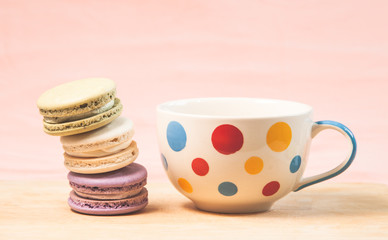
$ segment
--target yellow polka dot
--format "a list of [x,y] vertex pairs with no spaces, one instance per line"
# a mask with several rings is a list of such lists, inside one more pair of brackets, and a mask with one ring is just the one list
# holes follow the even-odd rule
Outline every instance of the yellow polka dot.
[[292,134],[291,128],[290,127],[287,123],[283,122],[278,122],[271,126],[272,127],[268,130],[267,137],[267,144],[273,151],[277,152],[281,152],[287,149],[291,142]]
[[253,175],[256,174],[260,173],[262,171],[263,167],[264,164],[262,159],[258,157],[254,156],[252,157],[250,157],[245,163],[245,168],[246,172]]
[[187,180],[183,178],[179,178],[178,181],[179,186],[183,189],[181,190],[183,190],[188,193],[192,193],[193,191],[193,189],[191,185]]

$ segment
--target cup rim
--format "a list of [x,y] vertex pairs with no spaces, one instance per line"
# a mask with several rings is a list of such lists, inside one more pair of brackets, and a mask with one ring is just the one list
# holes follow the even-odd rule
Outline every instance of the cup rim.
[[[299,116],[312,113],[313,108],[309,105],[295,101],[285,100],[281,99],[261,98],[239,97],[206,97],[202,98],[186,98],[168,101],[158,104],[156,109],[157,113],[161,113],[172,114],[178,116],[182,116],[195,118],[218,119],[267,119],[283,117],[288,117]],[[226,115],[216,115],[192,113],[174,111],[171,107],[179,105],[183,105],[185,103],[193,103],[208,102],[211,101],[245,101],[267,103],[279,103],[293,105],[298,106],[303,109],[292,113],[285,114],[280,113],[269,116],[254,116],[236,115],[232,116]]]

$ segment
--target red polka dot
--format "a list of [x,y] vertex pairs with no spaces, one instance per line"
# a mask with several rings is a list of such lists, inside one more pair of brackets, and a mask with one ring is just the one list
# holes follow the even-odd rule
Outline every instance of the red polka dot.
[[203,159],[201,158],[197,158],[192,161],[192,168],[195,174],[199,175],[200,176],[205,176],[209,171],[209,166],[207,162]]
[[234,153],[240,150],[242,146],[244,141],[242,132],[236,127],[232,125],[226,124],[218,126],[213,132],[212,137],[212,143],[215,149],[219,152],[226,155]]
[[271,196],[278,192],[278,191],[280,187],[280,186],[279,182],[275,181],[272,181],[265,185],[265,186],[262,191],[262,194],[265,196]]

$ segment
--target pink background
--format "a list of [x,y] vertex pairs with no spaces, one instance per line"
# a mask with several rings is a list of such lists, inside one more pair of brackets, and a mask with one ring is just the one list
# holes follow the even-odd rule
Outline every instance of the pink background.
[[[273,0],[251,1],[197,1],[28,1],[2,1],[0,3],[0,79],[2,111],[0,130],[0,179],[65,179],[67,171],[63,165],[62,151],[59,138],[46,135],[42,129],[42,120],[35,103],[40,94],[46,90],[61,83],[86,77],[99,76],[112,78],[117,83],[118,97],[122,100],[124,107],[123,115],[133,119],[136,129],[135,137],[141,151],[137,161],[147,167],[150,181],[167,181],[160,159],[156,138],[156,105],[167,100],[196,97],[233,96],[288,99],[308,103],[315,108],[315,120],[334,120],[344,123],[354,132],[359,146],[356,158],[352,166],[345,173],[330,181],[347,182],[380,182],[388,184],[387,170],[388,100],[388,1]],[[321,172],[334,167],[346,157],[347,143],[339,133],[328,131],[318,136],[313,143],[308,167],[307,175]]]

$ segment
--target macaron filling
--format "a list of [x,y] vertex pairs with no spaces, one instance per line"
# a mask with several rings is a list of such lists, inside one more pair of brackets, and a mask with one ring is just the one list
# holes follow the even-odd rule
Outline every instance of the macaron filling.
[[129,147],[132,141],[132,139],[129,139],[121,143],[111,146],[107,146],[97,150],[85,152],[74,152],[66,151],[66,149],[65,148],[66,153],[72,156],[79,157],[101,157],[106,156],[117,153]]
[[44,116],[44,121],[48,123],[55,124],[67,122],[70,122],[86,118],[102,113],[109,110],[110,109],[114,106],[115,101],[113,100],[101,107],[88,112],[75,115],[71,116],[59,117],[50,117]]
[[129,192],[117,194],[87,194],[79,192],[74,191],[78,196],[89,199],[100,200],[117,200],[131,197],[137,195],[141,190],[142,189],[137,189]]

